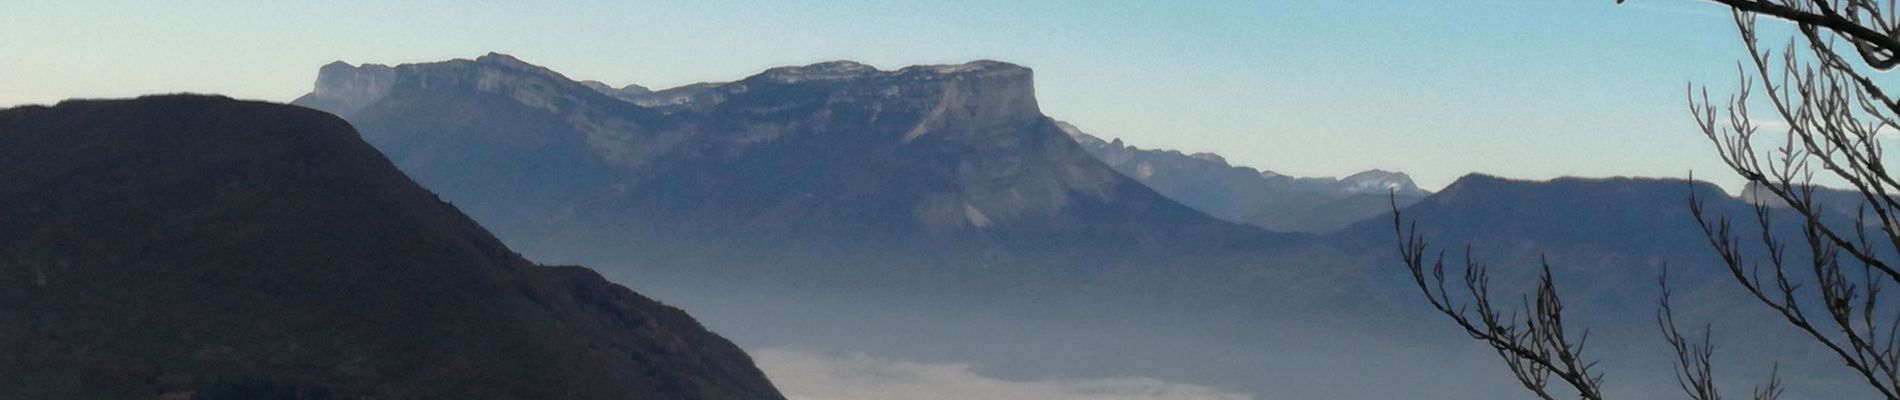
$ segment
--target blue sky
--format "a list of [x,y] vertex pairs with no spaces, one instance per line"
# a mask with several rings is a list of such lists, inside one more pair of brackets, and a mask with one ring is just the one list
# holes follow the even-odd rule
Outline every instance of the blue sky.
[[318,66],[336,60],[390,64],[473,57],[491,51],[506,52],[577,78],[660,87],[742,77],[773,66],[849,58],[886,68],[990,58],[1034,67],[1043,111],[1101,137],[1119,137],[1141,147],[1220,152],[1232,162],[1296,175],[1335,176],[1372,168],[1404,171],[1433,189],[1473,171],[1518,178],[1625,175],[1683,177],[1689,172],[1734,187],[1685,111],[1684,84],[1713,84],[1721,94],[1734,85],[1736,60],[1744,55],[1725,10],[1692,0],[1634,0],[1617,7],[1612,0],[1102,1],[498,1],[322,2],[229,1],[122,2],[26,0],[9,2],[0,23],[0,105],[48,103],[71,97],[118,97],[186,91],[286,102],[309,90]]

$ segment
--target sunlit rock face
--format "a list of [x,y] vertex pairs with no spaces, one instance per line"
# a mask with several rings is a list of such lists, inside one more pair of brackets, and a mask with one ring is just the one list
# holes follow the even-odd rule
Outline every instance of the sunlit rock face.
[[[736,126],[707,133],[732,155],[741,147],[773,141],[774,146],[756,150],[760,153],[793,152],[783,156],[791,162],[829,170],[837,174],[786,176],[807,184],[804,195],[828,196],[838,204],[888,203],[883,211],[911,213],[927,230],[940,231],[961,228],[983,228],[1029,216],[1048,217],[1077,202],[1072,196],[1105,197],[1116,176],[1064,142],[1037,109],[1030,69],[989,60],[951,66],[921,66],[886,72],[861,64],[842,61],[776,69],[724,87],[721,104],[708,117]],[[766,218],[798,218],[789,214],[809,211],[772,207]],[[810,193],[810,189],[836,187],[832,193]],[[894,195],[903,199],[882,200],[869,198]]]
[[387,94],[396,77],[394,69],[381,65],[367,64],[360,66],[353,66],[340,61],[323,66],[319,74],[319,78],[312,92],[296,100],[299,104],[328,111],[346,117],[380,99]]

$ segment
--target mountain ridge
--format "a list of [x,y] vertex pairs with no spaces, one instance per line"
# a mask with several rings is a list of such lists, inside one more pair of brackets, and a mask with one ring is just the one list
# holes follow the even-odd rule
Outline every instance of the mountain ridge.
[[[441,132],[493,131],[478,137],[532,137],[573,143],[550,151],[578,164],[562,175],[593,179],[591,184],[567,185],[615,188],[576,196],[588,203],[544,206],[606,215],[618,209],[654,209],[647,217],[693,219],[698,224],[764,228],[809,225],[795,220],[884,221],[906,213],[922,231],[961,235],[1007,225],[1018,219],[1058,218],[1070,204],[1113,203],[1132,195],[1142,203],[1171,208],[1164,199],[1146,199],[1146,188],[1117,182],[1121,178],[1080,152],[1039,112],[1029,68],[987,60],[954,65],[916,66],[887,71],[847,60],[773,69],[736,81],[707,88],[671,109],[645,107],[580,83],[495,78],[549,91],[519,96],[526,89],[480,84],[481,80],[430,77],[455,73],[460,64],[483,70],[487,59],[499,60],[496,72],[522,71],[554,81],[559,76],[539,67],[512,67],[519,59],[493,54],[472,60],[395,66],[406,80],[444,84],[397,84],[391,100],[411,96],[453,96],[440,101],[378,100],[379,107],[349,117],[382,149],[427,185],[452,193],[462,186],[490,186],[491,174],[434,173],[430,164],[445,159],[432,152],[478,147],[464,138],[433,137]],[[504,93],[520,112],[566,114],[562,119],[528,127],[516,121],[465,123],[461,121],[415,125],[414,115],[454,114],[460,111],[408,109],[411,105],[429,107]],[[679,202],[649,196],[664,192],[714,199],[760,198],[735,203]],[[516,161],[496,162],[469,160],[462,165],[510,165],[495,171],[546,169]],[[915,185],[892,197],[865,186],[907,181]],[[498,144],[483,157],[508,158],[522,146]],[[296,103],[322,109],[338,102],[308,96]],[[792,189],[831,188],[828,193],[787,192]],[[334,88],[316,92],[361,93],[374,91]],[[361,81],[320,77],[317,81],[353,84]],[[489,207],[478,204],[469,207],[482,216]],[[833,167],[834,175],[805,173]],[[839,167],[821,159],[860,164]],[[736,190],[754,192],[746,195],[717,194]],[[888,203],[864,209],[862,201]],[[861,206],[855,210],[836,208],[846,203]],[[485,200],[487,195],[450,195]],[[489,128],[513,124],[508,131]]]
[[1231,164],[1219,154],[1204,152],[1185,154],[1179,151],[1142,149],[1125,143],[1120,139],[1107,140],[1085,133],[1071,124],[1061,123],[1062,129],[1093,156],[1125,175],[1143,183],[1171,199],[1225,221],[1251,225],[1274,231],[1325,234],[1338,231],[1353,223],[1389,212],[1392,199],[1404,207],[1431,194],[1420,188],[1405,174],[1374,169],[1352,174],[1342,179],[1297,177]]

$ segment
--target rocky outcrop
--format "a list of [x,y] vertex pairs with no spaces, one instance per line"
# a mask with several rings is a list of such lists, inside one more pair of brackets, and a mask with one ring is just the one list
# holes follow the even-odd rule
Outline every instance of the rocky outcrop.
[[320,70],[317,82],[312,92],[295,100],[296,103],[323,110],[346,117],[382,99],[388,92],[396,79],[396,71],[388,66],[373,64],[365,64],[359,67],[339,61],[323,66]]

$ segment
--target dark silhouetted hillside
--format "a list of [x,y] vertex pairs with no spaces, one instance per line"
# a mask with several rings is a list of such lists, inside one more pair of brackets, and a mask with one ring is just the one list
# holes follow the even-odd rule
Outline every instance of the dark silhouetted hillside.
[[516,254],[450,205],[413,183],[339,118],[303,108],[198,96],[159,96],[130,100],[70,102],[0,111],[0,225],[0,399],[154,398],[587,399],[781,399],[740,348],[707,331],[685,313],[608,282],[583,267],[539,267]]

